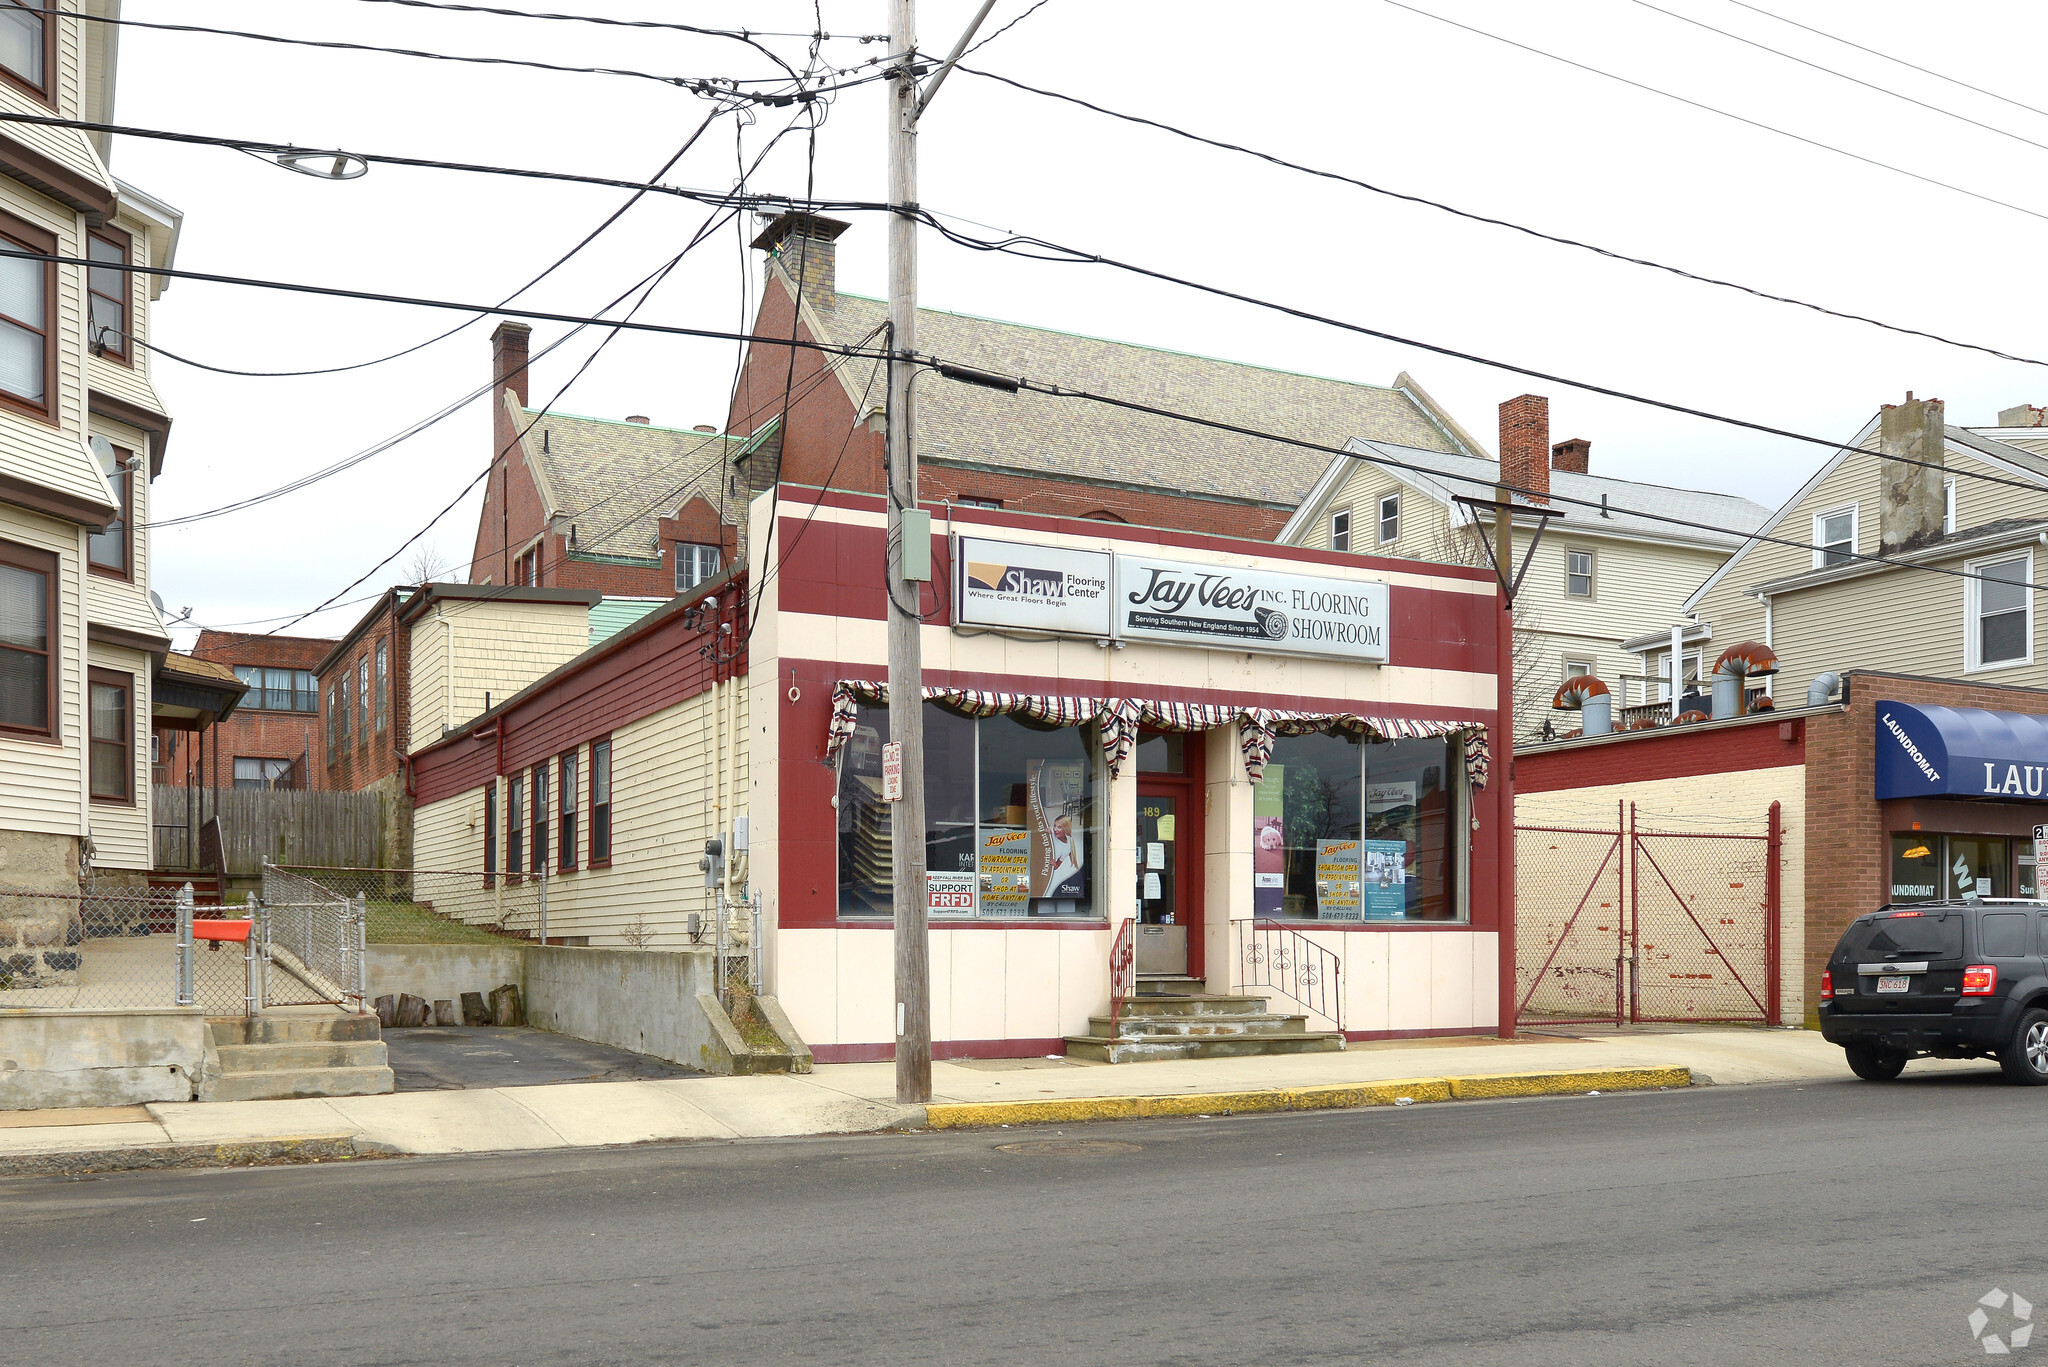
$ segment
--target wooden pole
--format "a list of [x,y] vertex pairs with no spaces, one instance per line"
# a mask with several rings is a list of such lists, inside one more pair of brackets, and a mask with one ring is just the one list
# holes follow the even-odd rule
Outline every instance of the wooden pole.
[[890,736],[901,748],[903,792],[890,814],[894,918],[895,1058],[896,1101],[900,1104],[923,1104],[931,1099],[931,1068],[922,703],[920,583],[903,578],[903,512],[917,507],[918,475],[913,443],[912,356],[915,347],[916,241],[916,123],[919,95],[915,73],[915,0],[890,0],[890,50],[895,60],[889,101],[888,193],[891,206],[888,245],[890,347],[886,441],[887,467],[887,584],[890,599],[887,634]]
[[1517,966],[1515,905],[1516,849],[1513,772],[1516,689],[1513,653],[1513,605],[1507,589],[1513,574],[1512,497],[1504,484],[1496,487],[1494,532],[1496,557],[1502,584],[1497,630],[1497,726],[1491,765],[1497,805],[1497,857],[1498,974],[1500,982],[1499,1036],[1510,1039],[1515,1033]]

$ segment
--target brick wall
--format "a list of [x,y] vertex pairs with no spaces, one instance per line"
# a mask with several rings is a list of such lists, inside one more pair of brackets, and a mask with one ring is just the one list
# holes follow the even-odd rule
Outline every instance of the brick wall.
[[[218,724],[207,737],[208,769],[192,776],[202,787],[210,781],[213,748],[218,747],[220,786],[232,786],[234,757],[278,759],[307,764],[294,781],[314,790],[326,787],[319,718],[313,714],[263,710],[258,692],[251,690],[228,719]],[[310,638],[207,631],[202,631],[191,655],[222,665],[312,670],[337,642],[332,638]],[[151,780],[180,787],[186,782],[186,758],[193,739],[189,732],[162,732],[159,739],[160,761]]]
[[[320,714],[317,719],[312,752],[323,779],[321,787],[339,791],[361,790],[399,773],[408,726],[409,662],[406,653],[408,634],[395,626],[395,599],[388,595],[375,623],[350,644],[346,655],[319,677]],[[328,752],[329,690],[345,675],[350,679],[351,705],[347,742]],[[385,728],[378,730],[376,705],[376,653],[380,642],[387,648],[387,677],[385,681]],[[365,712],[353,694],[362,659],[369,661],[371,689],[367,733],[356,723]]]
[[1848,922],[1889,900],[1889,826],[1909,829],[1908,816],[1916,816],[1929,833],[2011,835],[2048,816],[2044,805],[1954,800],[1917,802],[1888,820],[1886,805],[1874,799],[1874,777],[1877,704],[1886,700],[2048,716],[2048,690],[1998,686],[1853,670],[1848,674],[1849,704],[1843,713],[1809,719],[1807,738],[1807,812],[1809,829],[1806,892],[1805,979],[1814,1002],[1819,976]]

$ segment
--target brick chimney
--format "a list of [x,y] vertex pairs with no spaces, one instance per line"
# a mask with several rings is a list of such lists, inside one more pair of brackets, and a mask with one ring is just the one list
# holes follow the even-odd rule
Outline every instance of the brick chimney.
[[1499,410],[1499,445],[1501,478],[1505,483],[1527,492],[1514,496],[1535,503],[1548,504],[1549,472],[1548,397],[1526,394],[1502,403]]
[[2024,404],[2016,407],[2000,410],[1998,414],[1998,426],[2002,428],[2029,427],[2040,427],[2048,424],[2048,410],[2038,406]]
[[851,224],[818,215],[791,211],[776,216],[753,241],[751,246],[769,253],[793,283],[801,283],[803,296],[814,309],[830,313],[836,306],[836,270],[834,242]]
[[[530,326],[509,320],[500,322],[492,334],[494,388],[493,397],[493,440],[490,475],[486,492],[487,501],[495,501],[495,529],[487,537],[480,529],[478,545],[496,542],[498,563],[490,569],[498,584],[510,584],[511,555],[509,545],[509,456],[518,439],[520,427],[506,410],[504,395],[509,389],[522,407],[527,405]],[[475,583],[482,575],[484,561],[471,565],[470,580]]]
[[491,335],[495,389],[501,395],[508,386],[515,392],[522,407],[526,405],[529,391],[528,380],[529,343],[531,328],[524,323],[505,321],[500,323]]
[[1573,438],[1554,444],[1551,449],[1551,469],[1582,474],[1589,474],[1590,440],[1581,438]]
[[1898,459],[1881,461],[1879,518],[1881,554],[1890,555],[1927,545],[1943,535],[1946,501],[1943,465],[1945,456],[1945,407],[1940,399],[1919,401],[1909,391],[1903,404],[1882,406],[1880,417],[1880,453],[1925,464],[1910,464]]

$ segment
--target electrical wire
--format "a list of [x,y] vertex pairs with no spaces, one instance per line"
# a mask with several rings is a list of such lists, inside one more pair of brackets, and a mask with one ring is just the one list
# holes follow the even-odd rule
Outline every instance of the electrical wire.
[[2047,222],[2048,214],[2031,209],[1800,134],[1641,82],[1396,0],[1380,0],[1387,5],[1561,64],[1781,137],[1938,188]]
[[2048,144],[1916,98],[1886,86],[1860,78],[1660,6],[1649,0],[1631,0],[1634,4],[1674,20],[1712,33],[1886,96],[2047,152]]
[[863,43],[886,42],[889,35],[849,34],[836,35],[822,31],[804,32],[714,28],[657,20],[631,20],[589,15],[526,11],[508,8],[447,2],[443,0],[361,0],[367,3],[394,4],[418,9],[480,14],[536,20],[564,21],[624,28],[667,30],[711,36],[742,39],[771,37],[804,39],[814,41],[851,40]]
[[1048,0],[1037,0],[1030,7],[1009,22],[974,44],[962,56],[967,56],[987,46],[1029,18],[1050,1]]
[[[133,336],[126,339],[185,365],[214,373],[245,378],[279,378],[337,374],[368,368],[407,356],[454,336],[489,314],[480,314],[436,336],[386,356],[347,365],[306,370],[278,372],[232,370],[188,359]],[[639,189],[570,249],[500,302],[491,312],[506,307],[523,294],[535,287],[596,240],[647,194],[650,187]],[[714,110],[649,179],[651,183],[672,168],[694,145],[722,111]],[[110,327],[97,334],[102,339],[109,333],[120,334]]]
[[[950,241],[976,250],[1006,252],[1031,259],[1066,264],[1098,264],[1301,319],[1531,378],[1766,435],[1781,437],[1833,451],[1855,452],[1906,465],[1942,469],[1959,477],[2038,493],[2041,485],[2024,480],[1958,468],[1890,453],[1872,452],[1838,441],[1576,379],[1433,344],[1148,268],[1033,238],[1015,236],[994,242],[962,235],[921,210],[918,218]],[[1057,255],[1018,249],[1022,247],[1042,248]]]
[[1768,18],[1920,73],[2037,115],[2048,116],[2048,111],[1920,65],[1797,21],[1742,0],[1726,0],[1731,4]]
[[1616,261],[1667,273],[1687,280],[1957,348],[1970,350],[2022,364],[2048,367],[2048,360],[2036,359],[1776,293],[1549,232],[1406,192],[1395,190],[1339,172],[1310,166],[1250,147],[1202,135],[1180,127],[1140,115],[1114,110],[1090,101],[959,63],[955,69],[1032,94],[1074,105],[1114,119],[1146,127],[1213,148],[1247,156],[1287,169],[1353,186],[1381,196],[1441,211],[1459,218],[1516,232],[1546,242],[1588,252]]

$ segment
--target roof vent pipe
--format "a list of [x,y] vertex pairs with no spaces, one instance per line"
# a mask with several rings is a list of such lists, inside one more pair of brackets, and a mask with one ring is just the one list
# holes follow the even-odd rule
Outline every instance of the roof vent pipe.
[[1810,683],[1807,695],[1807,702],[1809,707],[1819,707],[1828,705],[1841,684],[1839,676],[1833,672],[1823,672]]
[[1730,671],[1724,666],[1712,675],[1712,706],[1711,717],[1715,720],[1731,719],[1739,715],[1744,689],[1744,677]]
[[1566,680],[1553,697],[1553,710],[1579,710],[1581,714],[1581,733],[1586,736],[1612,734],[1612,696],[1607,686],[1593,675],[1579,675]]

